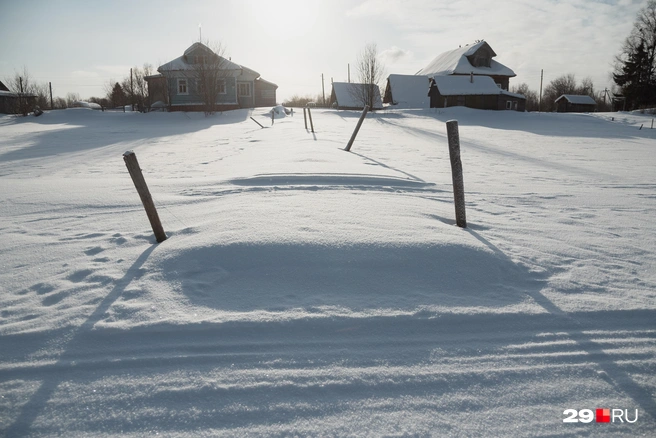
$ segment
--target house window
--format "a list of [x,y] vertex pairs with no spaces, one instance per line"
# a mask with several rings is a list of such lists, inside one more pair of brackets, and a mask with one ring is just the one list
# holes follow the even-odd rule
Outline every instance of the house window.
[[506,101],[506,108],[507,110],[511,110],[512,108],[512,101]]
[[238,86],[238,95],[241,97],[250,97],[251,95],[251,90],[250,83],[239,83]]
[[513,110],[517,111],[518,109],[518,103],[519,102],[515,101],[513,103]]
[[206,64],[207,61],[207,57],[205,56],[194,56],[194,64]]
[[217,85],[218,89],[218,94],[226,94],[226,81],[224,80],[219,80]]
[[184,95],[188,94],[187,81],[186,79],[178,79],[178,94],[182,94]]

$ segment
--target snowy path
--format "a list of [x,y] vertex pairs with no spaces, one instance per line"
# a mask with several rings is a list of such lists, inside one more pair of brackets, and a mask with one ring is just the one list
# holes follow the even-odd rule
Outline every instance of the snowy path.
[[[656,427],[656,185],[652,183],[654,134],[634,128],[639,116],[617,125],[600,116],[499,113],[454,109],[447,113],[387,112],[368,117],[350,155],[340,150],[358,118],[354,112],[315,111],[316,136],[304,131],[300,117],[278,119],[272,129],[260,129],[241,111],[210,119],[180,114],[121,115],[74,111],[45,114],[40,120],[0,120],[0,233],[0,436],[260,436],[264,435],[455,436],[533,436],[537,435],[650,436]],[[465,231],[455,227],[443,121],[460,119],[469,225]],[[135,149],[170,239],[156,246],[120,156],[127,149]],[[640,411],[636,424],[564,424],[563,410],[617,408]]]

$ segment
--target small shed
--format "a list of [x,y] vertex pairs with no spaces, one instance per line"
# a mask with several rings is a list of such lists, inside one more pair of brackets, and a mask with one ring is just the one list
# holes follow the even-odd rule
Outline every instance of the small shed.
[[255,107],[259,107],[276,106],[276,91],[279,86],[271,82],[265,80],[260,77],[255,80],[254,84],[255,98]]
[[429,108],[429,98],[427,94],[429,83],[429,77],[421,75],[410,75],[390,74],[387,79],[383,102],[399,108]]
[[555,102],[557,106],[557,112],[594,112],[596,107],[596,103],[594,99],[587,95],[561,95]]
[[[333,82],[333,84],[330,100],[330,106],[340,109],[362,110],[364,106],[365,97],[369,89],[369,84],[353,83]],[[372,110],[382,109],[383,107],[379,87],[375,84],[373,87],[373,100],[374,102]]]
[[37,96],[30,93],[15,93],[11,91],[0,80],[0,114],[18,114],[23,110],[27,109],[31,111],[36,104]]

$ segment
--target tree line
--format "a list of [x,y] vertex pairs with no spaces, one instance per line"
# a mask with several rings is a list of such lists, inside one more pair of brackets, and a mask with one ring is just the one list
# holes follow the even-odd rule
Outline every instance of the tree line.
[[656,105],[656,0],[649,0],[644,8],[639,12],[629,35],[624,42],[620,53],[616,58],[613,75],[614,82],[620,87],[621,93],[620,98],[624,100],[626,110],[652,107]]
[[[69,92],[64,97],[58,96],[53,96],[51,101],[50,83],[35,81],[26,66],[19,72],[15,72],[14,76],[5,79],[4,83],[10,91],[24,97],[16,101],[15,113],[26,115],[37,107],[43,109],[59,109],[72,108],[78,106],[81,99],[79,93]],[[100,97],[90,97],[85,101],[98,104],[104,108],[114,108],[126,105],[134,105],[136,110],[150,106],[147,80],[145,78],[153,73],[153,67],[149,64],[145,64],[142,68],[134,67],[130,75],[126,75],[120,82],[110,79],[104,86],[105,95]]]

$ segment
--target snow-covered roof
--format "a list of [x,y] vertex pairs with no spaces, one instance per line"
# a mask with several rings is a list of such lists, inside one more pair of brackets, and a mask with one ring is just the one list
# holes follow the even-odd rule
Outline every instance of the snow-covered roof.
[[278,85],[274,83],[263,79],[264,78],[259,77],[258,79],[255,79],[259,82],[265,84],[270,85],[276,88],[278,88]]
[[[338,108],[363,108],[364,106],[362,102],[358,99],[359,94],[361,96],[367,84],[337,82],[333,82],[333,92]],[[374,109],[382,109],[383,107],[379,89],[376,85],[374,89]]]
[[562,95],[554,102],[557,102],[564,98],[572,104],[597,105],[596,104],[595,100],[591,97],[587,95]]
[[433,76],[441,95],[447,96],[454,95],[499,95],[501,94],[519,98],[526,98],[523,95],[509,92],[500,88],[490,76],[478,76],[474,75],[472,80],[471,76]]
[[[158,68],[158,72],[167,71],[186,71],[195,69],[194,64],[188,63],[185,58],[195,51],[201,50],[201,51],[214,53],[211,49],[201,43],[196,42],[186,49],[183,56],[181,56],[167,63],[162,65]],[[221,60],[221,70],[242,70],[243,67],[223,57],[219,56]]]
[[491,60],[490,67],[474,67],[469,61],[467,57],[473,55],[478,50],[485,45],[489,48],[493,56],[497,56],[485,41],[481,41],[475,44],[466,46],[440,54],[424,68],[415,74],[420,75],[430,76],[441,75],[468,74],[472,73],[482,75],[492,75],[513,77],[516,76],[513,70],[494,60]]
[[386,93],[386,99],[388,99],[387,94],[388,90],[391,94],[391,104],[396,105],[400,108],[429,108],[430,102],[428,95],[429,80],[428,76],[407,75],[392,74],[388,76],[388,81]]
[[[187,71],[195,69],[194,65],[185,61],[185,56],[181,56],[165,64],[161,65],[158,69],[159,72],[168,71]],[[221,70],[233,70],[238,71],[243,68],[241,66],[227,59],[221,57],[222,61]]]
[[0,90],[0,96],[6,97],[10,97],[19,98],[17,97],[32,98],[37,97],[36,95],[29,93],[15,93],[11,91],[6,91]]

